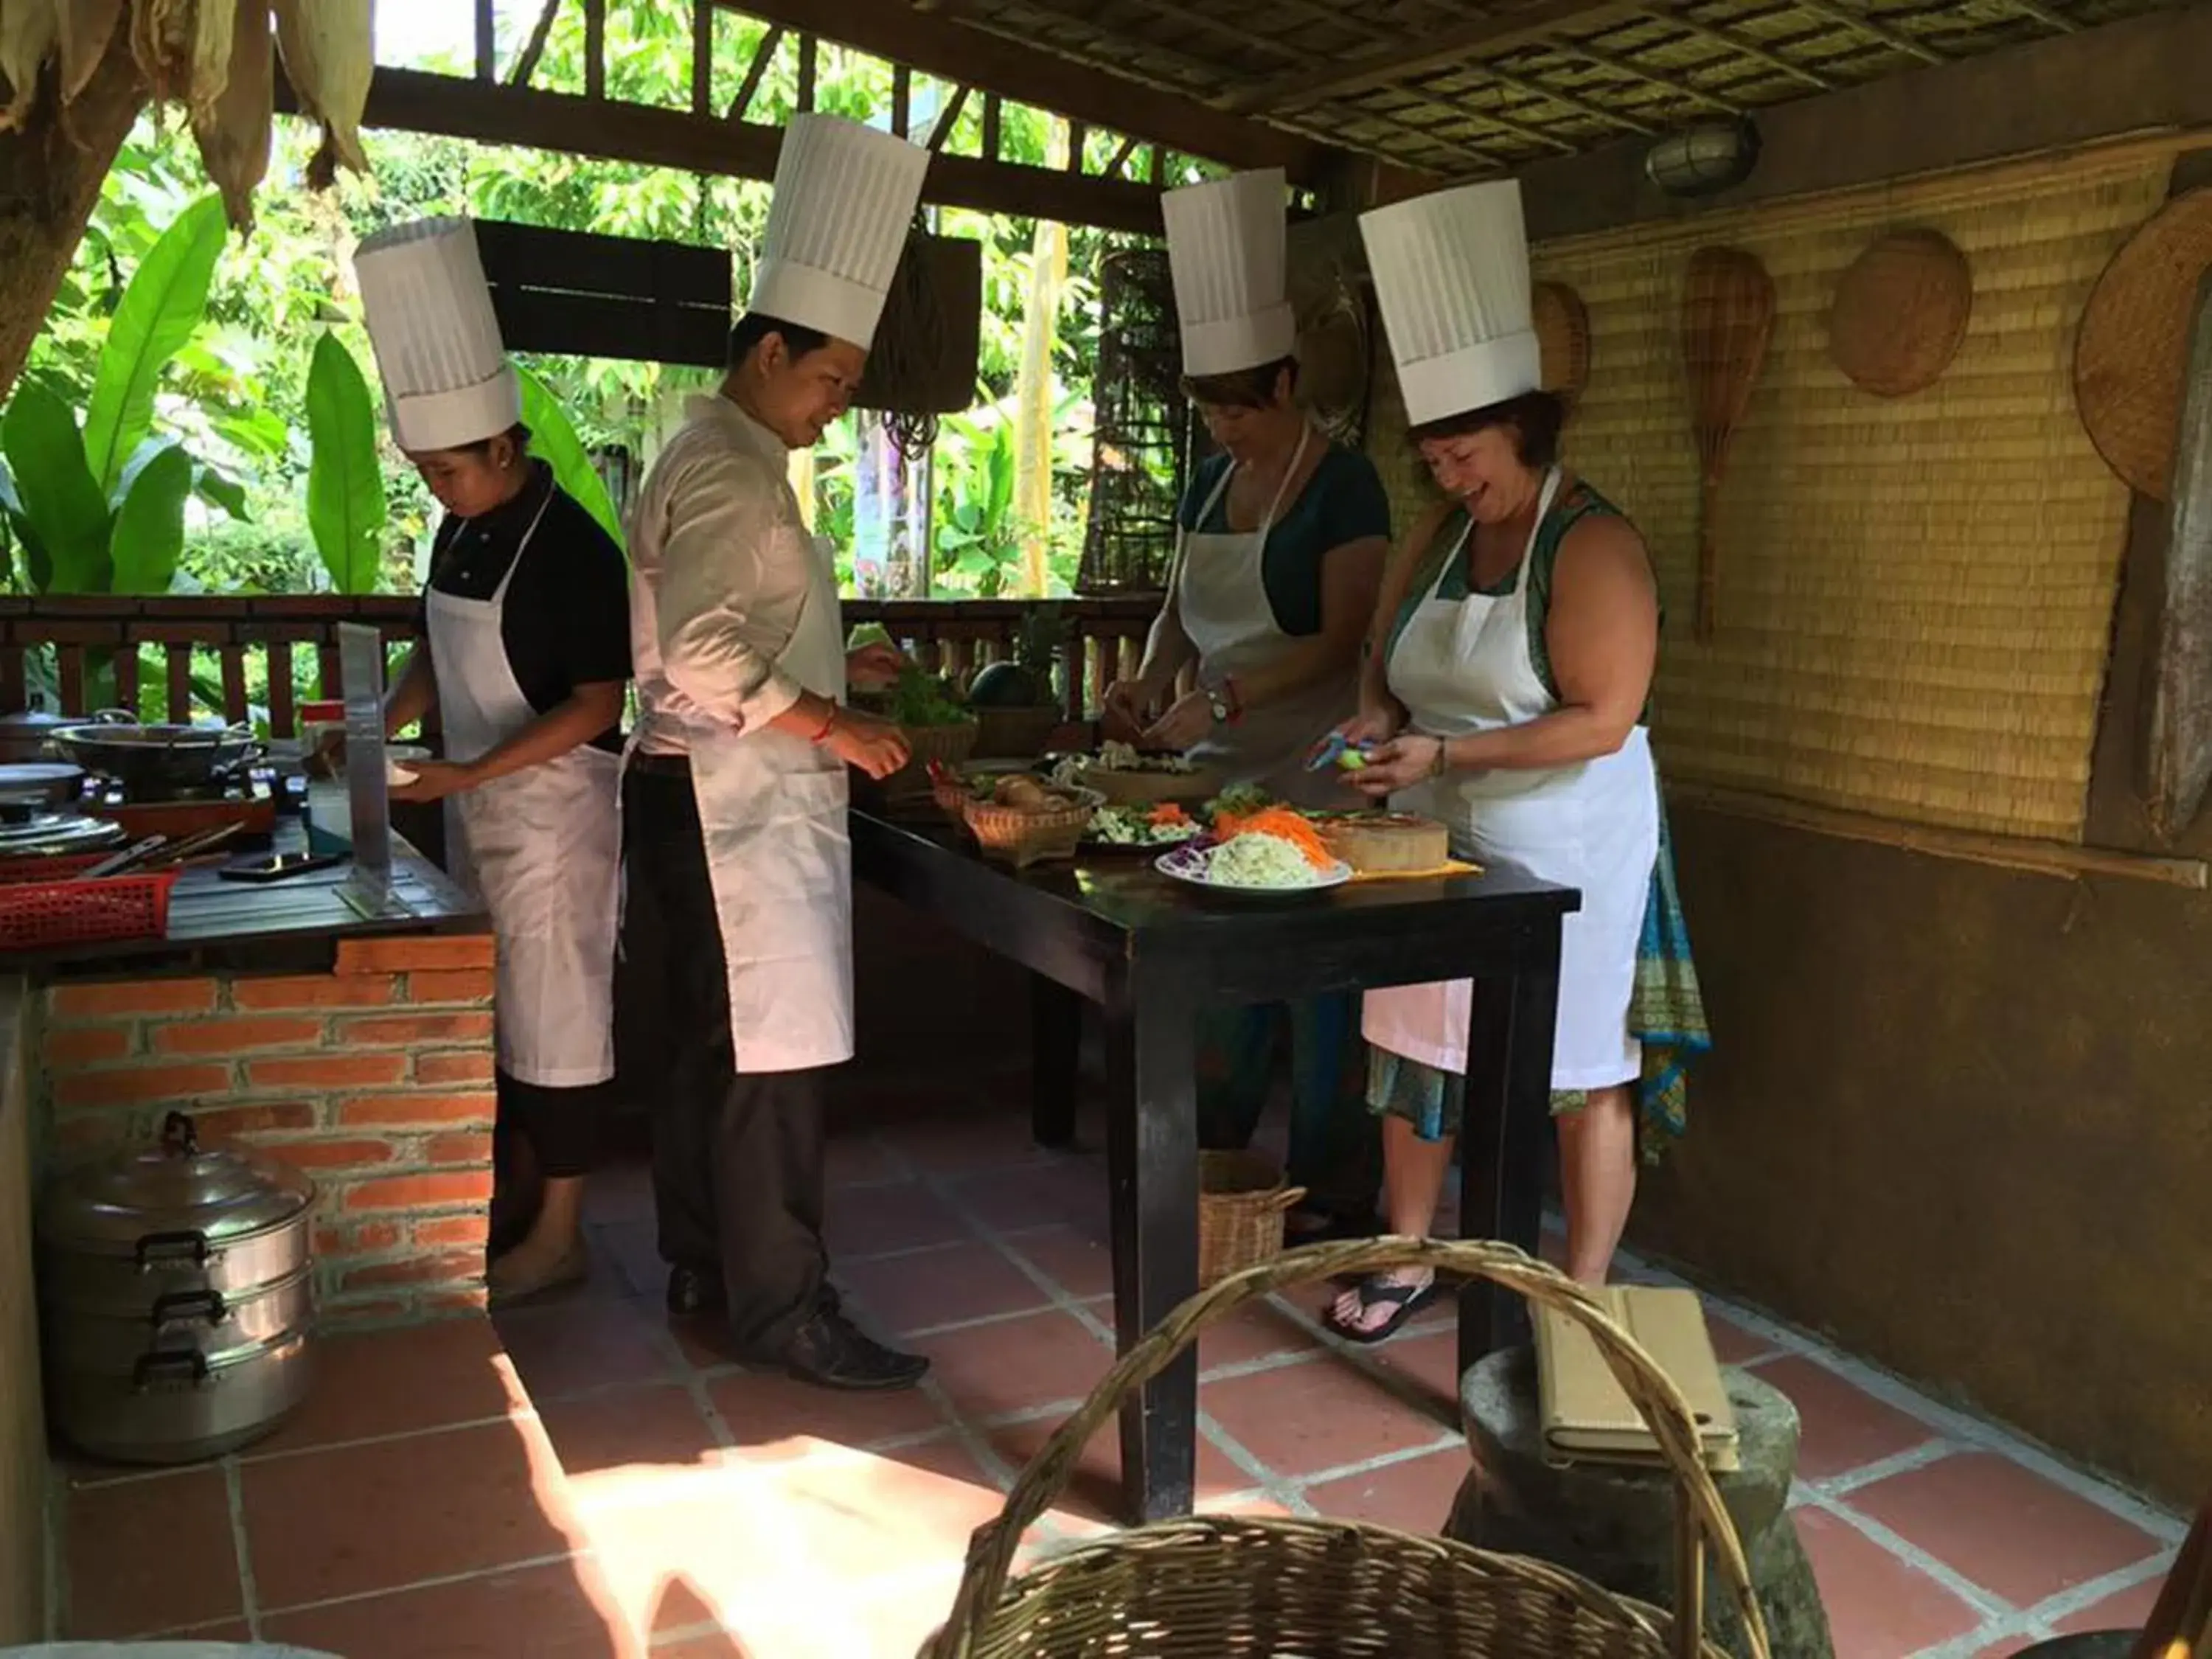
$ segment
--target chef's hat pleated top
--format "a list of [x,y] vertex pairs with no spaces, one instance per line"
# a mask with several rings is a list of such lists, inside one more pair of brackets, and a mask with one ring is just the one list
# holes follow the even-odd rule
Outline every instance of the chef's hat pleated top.
[[748,309],[866,348],[872,341],[908,237],[930,152],[904,139],[836,117],[809,112],[793,116],[781,141],[769,213]]
[[1291,356],[1296,343],[1295,318],[1286,295],[1286,173],[1278,168],[1251,171],[1165,192],[1162,204],[1186,376],[1209,376],[1255,368]]
[[1359,222],[1378,302],[1404,398],[1408,423],[1414,426],[1495,404],[1537,389],[1541,384],[1540,349],[1534,325],[1531,280],[1519,185],[1509,180],[1469,185],[1364,212]]
[[416,453],[456,448],[507,432],[520,420],[520,386],[507,356],[481,263],[473,223],[465,218],[436,217],[387,228],[362,240],[354,256],[355,274],[396,441],[402,451]]

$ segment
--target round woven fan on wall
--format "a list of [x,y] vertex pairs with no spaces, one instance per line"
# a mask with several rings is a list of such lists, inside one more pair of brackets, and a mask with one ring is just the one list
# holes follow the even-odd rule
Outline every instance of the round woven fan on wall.
[[1541,382],[1544,387],[1558,395],[1571,410],[1588,383],[1590,363],[1590,338],[1587,310],[1576,290],[1564,283],[1548,281],[1534,283],[1532,292],[1534,323],[1540,343]]
[[2077,409],[2094,446],[2114,472],[2138,493],[2162,501],[2168,495],[2197,285],[2212,261],[2212,188],[2197,190],[2172,201],[2137,230],[2109,262],[2090,295],[2077,336],[2073,374]]
[[1334,441],[1357,448],[1362,440],[1369,404],[1372,344],[1369,292],[1364,286],[1340,273],[1299,306],[1297,319],[1298,381],[1301,399],[1316,424]]
[[1924,389],[1941,377],[1963,341],[1971,316],[1973,295],[1972,270],[1965,255],[1948,238],[1930,228],[1890,230],[1859,253],[1839,279],[1828,315],[1829,350],[1833,362],[1856,386],[1876,396],[1900,397]]

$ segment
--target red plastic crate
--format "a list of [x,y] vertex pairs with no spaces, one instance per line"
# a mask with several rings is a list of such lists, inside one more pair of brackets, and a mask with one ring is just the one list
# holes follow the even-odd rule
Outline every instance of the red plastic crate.
[[161,938],[166,935],[170,897],[179,872],[173,870],[90,880],[75,878],[111,854],[0,862],[0,952],[36,950],[67,945]]

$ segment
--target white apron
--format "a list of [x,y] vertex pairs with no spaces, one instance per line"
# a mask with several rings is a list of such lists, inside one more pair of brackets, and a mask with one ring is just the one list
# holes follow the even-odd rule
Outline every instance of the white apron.
[[[700,817],[725,958],[736,1072],[750,1075],[812,1069],[842,1063],[854,1054],[848,772],[827,748],[771,726],[747,732],[696,715],[681,722]],[[809,586],[794,630],[776,665],[809,692],[842,703],[845,695],[846,659],[832,544],[815,537]],[[641,565],[632,584],[634,673],[641,686],[663,681],[655,589]],[[663,732],[673,724],[665,713],[659,717]]]
[[[1199,653],[1202,677],[1245,676],[1272,663],[1300,641],[1278,627],[1262,578],[1265,544],[1291,477],[1296,474],[1313,434],[1310,426],[1256,530],[1249,533],[1184,532],[1178,551],[1176,594],[1182,627]],[[1354,712],[1357,689],[1349,675],[1328,679],[1247,712],[1235,723],[1218,725],[1190,753],[1192,759],[1218,768],[1226,784],[1252,784],[1297,805],[1341,807],[1345,799],[1338,775],[1309,773],[1304,763],[1313,744]],[[1232,463],[1206,501],[1195,521],[1203,526],[1225,496],[1236,468]]]
[[[602,1083],[613,1077],[612,978],[619,897],[618,757],[587,744],[482,785],[456,798],[466,868],[493,921],[496,945],[496,1036],[499,1066],[519,1082],[563,1089]],[[477,758],[538,717],[515,680],[501,637],[504,600],[551,497],[548,492],[492,598],[472,601],[431,589],[426,596],[428,635],[448,756],[463,763]]]
[[[1564,918],[1552,1088],[1581,1091],[1629,1083],[1640,1073],[1640,1047],[1626,1030],[1638,951],[1657,846],[1657,786],[1645,730],[1638,726],[1617,753],[1555,769],[1455,770],[1394,796],[1393,806],[1433,816],[1448,824],[1455,854],[1488,865],[1509,865],[1582,892],[1582,909]],[[1389,688],[1410,712],[1412,730],[1447,738],[1528,722],[1558,706],[1539,676],[1528,649],[1527,586],[1537,538],[1561,483],[1556,468],[1545,482],[1535,524],[1509,594],[1440,599],[1433,585],[1394,645],[1387,666]],[[1363,1034],[1376,1047],[1463,1076],[1473,988],[1468,981],[1368,991],[1364,999]],[[1437,586],[1463,550],[1471,524],[1440,569]]]

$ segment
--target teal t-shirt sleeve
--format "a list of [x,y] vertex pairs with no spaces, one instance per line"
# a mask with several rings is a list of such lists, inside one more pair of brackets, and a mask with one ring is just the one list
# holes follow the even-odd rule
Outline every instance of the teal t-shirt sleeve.
[[1332,451],[1328,463],[1334,474],[1321,497],[1322,510],[1322,544],[1324,550],[1359,540],[1379,538],[1387,541],[1391,534],[1390,507],[1387,492],[1373,464],[1364,453],[1340,447]]

